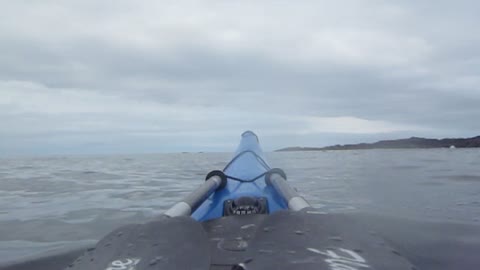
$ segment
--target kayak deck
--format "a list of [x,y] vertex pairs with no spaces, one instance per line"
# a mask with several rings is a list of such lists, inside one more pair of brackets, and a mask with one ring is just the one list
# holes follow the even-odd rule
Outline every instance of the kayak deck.
[[360,226],[344,215],[338,214],[334,215],[322,213],[312,207],[299,211],[279,211],[270,215],[258,215],[230,216],[201,223],[187,217],[162,218],[156,221],[141,225],[129,225],[112,232],[72,265],[70,269],[106,269],[105,266],[120,264],[139,270],[146,269],[229,269],[237,265],[244,265],[246,269],[316,269],[345,269],[349,270],[372,269],[410,270],[415,268],[400,253],[389,246],[378,236],[368,233],[367,228]]
[[[330,243],[335,245],[348,243],[349,247],[355,249],[373,267],[368,269],[375,269],[376,261],[381,255],[389,252],[403,260],[398,254],[403,255],[418,268],[411,269],[430,270],[477,270],[480,263],[480,259],[477,255],[480,248],[480,229],[478,225],[416,221],[390,217],[359,214],[323,214],[317,210],[306,210],[319,213],[306,218],[298,217],[302,212],[297,213],[290,217],[288,222],[284,220],[284,215],[277,215],[285,211],[274,214],[278,216],[267,223],[268,215],[232,216],[200,223],[200,229],[208,236],[202,240],[208,242],[205,249],[210,253],[210,265],[203,269],[231,269],[231,265],[220,263],[226,263],[252,259],[247,265],[248,269],[259,269],[261,262],[266,264],[263,269],[276,269],[259,257],[274,259],[274,252],[291,256],[280,260],[292,259],[297,246],[304,251],[307,244],[311,246],[313,256],[317,251],[334,247]],[[45,269],[56,270],[67,269],[68,265],[85,252],[89,253],[86,248],[73,251],[66,251],[57,255],[47,254],[40,258],[25,258],[23,262],[0,265],[0,270],[28,270]],[[247,245],[244,251],[222,251],[217,247],[224,238],[223,247],[237,243],[238,238],[246,239]],[[114,246],[120,251],[137,239],[128,239],[124,233],[121,238],[126,241],[117,243],[125,246]],[[165,231],[164,235],[172,235],[168,222],[163,226],[156,226],[156,229]],[[253,243],[252,235],[260,238],[262,233],[270,238],[261,238],[262,248]],[[305,264],[290,265],[292,269],[304,269]],[[397,265],[396,259],[383,269],[396,269],[391,265]],[[287,246],[288,252],[276,247],[277,243],[283,247]],[[302,237],[311,238],[308,242],[299,241]],[[237,256],[236,260],[228,260],[229,255]],[[150,266],[145,269],[163,269],[159,267]],[[285,237],[295,239],[293,246],[290,239],[281,239]],[[181,259],[191,259],[187,253]],[[331,269],[318,265],[316,269]],[[255,258],[248,255],[256,250]],[[286,223],[289,227],[285,229],[280,224]],[[367,248],[376,245],[378,249]],[[290,226],[295,223],[300,224],[295,227]],[[170,248],[174,246],[163,243]],[[304,228],[302,223],[308,223]],[[105,270],[107,266],[98,269]],[[155,257],[163,255],[158,253]]]

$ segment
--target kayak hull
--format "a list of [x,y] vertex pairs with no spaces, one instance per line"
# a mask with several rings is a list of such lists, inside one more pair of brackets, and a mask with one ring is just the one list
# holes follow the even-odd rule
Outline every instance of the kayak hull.
[[229,162],[223,171],[227,177],[227,183],[225,187],[215,192],[204,201],[192,214],[192,218],[199,221],[204,221],[219,218],[223,216],[224,206],[225,201],[234,199],[240,197],[249,197],[262,198],[266,199],[268,206],[268,213],[273,213],[280,210],[289,208],[287,204],[279,194],[270,186],[265,183],[265,174],[271,169],[266,161],[262,150],[259,144],[258,138],[252,131],[247,131],[242,134],[240,143],[230,163]]

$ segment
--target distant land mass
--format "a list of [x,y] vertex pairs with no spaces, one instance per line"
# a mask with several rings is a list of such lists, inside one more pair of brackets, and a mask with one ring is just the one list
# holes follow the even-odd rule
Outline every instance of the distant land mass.
[[336,145],[324,147],[289,147],[280,149],[275,151],[309,151],[332,150],[346,150],[369,149],[404,149],[427,148],[475,148],[480,147],[480,136],[469,138],[456,138],[434,139],[415,137],[405,139],[389,140],[384,140],[373,143],[347,144],[343,145]]

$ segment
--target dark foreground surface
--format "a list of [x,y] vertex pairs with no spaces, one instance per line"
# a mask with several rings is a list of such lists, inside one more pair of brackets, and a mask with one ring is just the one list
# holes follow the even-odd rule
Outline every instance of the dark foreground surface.
[[135,267],[126,269],[232,269],[232,265],[243,264],[249,269],[371,269],[478,270],[480,263],[480,227],[450,223],[418,222],[408,220],[357,214],[328,214],[312,208],[296,213],[284,211],[269,216],[263,215],[229,217],[211,221],[201,224],[189,218],[163,218],[141,225],[128,225],[118,229],[108,235],[94,247],[84,247],[77,250],[64,251],[54,255],[1,266],[1,270],[58,269],[112,269],[120,267]]

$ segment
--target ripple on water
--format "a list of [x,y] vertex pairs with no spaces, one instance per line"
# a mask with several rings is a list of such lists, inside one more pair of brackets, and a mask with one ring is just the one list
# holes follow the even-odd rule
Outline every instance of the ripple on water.
[[419,183],[419,185],[428,186],[441,186],[445,185],[445,183],[430,181],[425,181],[427,182],[423,182]]
[[419,169],[423,168],[423,166],[411,165],[399,165],[395,166],[390,167],[394,169],[405,170],[410,170]]
[[109,180],[122,179],[125,177],[119,174],[118,174],[96,171],[87,170],[83,171],[67,170],[62,170],[64,171],[55,172],[54,175],[58,177],[62,177],[86,180]]
[[472,175],[466,174],[462,174],[460,175],[456,175],[438,176],[434,177],[436,178],[445,179],[455,181],[474,182],[480,182],[480,175]]

